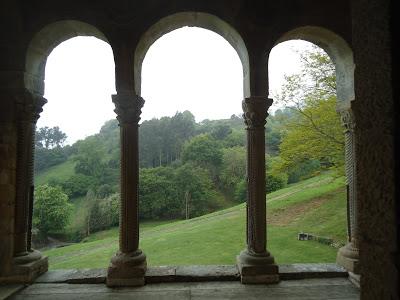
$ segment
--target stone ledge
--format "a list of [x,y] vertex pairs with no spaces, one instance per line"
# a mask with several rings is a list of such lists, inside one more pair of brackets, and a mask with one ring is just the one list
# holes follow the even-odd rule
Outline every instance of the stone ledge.
[[309,278],[325,278],[344,277],[348,277],[348,272],[342,267],[334,263],[309,263],[305,264],[291,264],[279,265],[279,271],[280,279],[283,280],[308,279]]
[[23,284],[10,284],[8,285],[0,285],[0,299],[7,299],[21,290],[27,286]]
[[[179,282],[193,282],[216,281],[240,281],[240,275],[235,265],[207,265],[199,266],[194,265],[190,266],[169,266],[149,267],[146,273],[145,278],[146,283]],[[324,278],[347,277],[348,273],[345,269],[333,263],[329,264],[322,264],[317,263],[313,264],[297,264],[279,265],[279,275],[281,280],[289,280],[315,278]],[[72,269],[70,270],[55,270],[49,271],[38,278],[34,283],[104,283],[106,278],[107,269]]]

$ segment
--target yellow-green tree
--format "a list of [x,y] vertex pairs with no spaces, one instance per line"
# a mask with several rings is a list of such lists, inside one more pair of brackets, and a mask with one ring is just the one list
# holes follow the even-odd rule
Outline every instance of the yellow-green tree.
[[289,109],[293,112],[293,116],[287,119],[280,148],[280,159],[276,161],[273,167],[273,172],[289,172],[307,161],[318,160],[323,167],[333,168],[342,172],[344,161],[344,135],[339,116],[336,111],[336,84],[335,69],[333,64],[325,52],[315,46],[300,55],[302,65],[300,73],[286,76],[286,82],[282,87],[281,92],[275,97]]

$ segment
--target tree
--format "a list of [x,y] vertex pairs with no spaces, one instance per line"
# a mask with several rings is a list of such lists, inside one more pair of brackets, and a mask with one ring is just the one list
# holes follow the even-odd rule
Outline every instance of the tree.
[[160,120],[155,118],[142,123],[139,130],[140,138],[139,150],[140,154],[140,165],[143,167],[158,167],[164,165],[169,165],[176,160],[180,159],[183,144],[195,134],[195,120],[193,114],[188,111],[178,112],[172,117],[162,117]]
[[181,217],[181,209],[177,195],[177,187],[174,181],[174,170],[170,167],[156,167],[158,168],[144,169],[140,169],[139,195],[140,203],[140,217],[144,219],[172,219]]
[[191,163],[187,163],[176,169],[175,176],[175,182],[177,189],[178,198],[180,201],[180,205],[182,213],[182,216],[187,216],[190,218],[202,215],[213,211],[218,208],[216,191],[208,172],[204,169]]
[[281,164],[275,164],[275,171],[284,171],[288,173],[301,164],[311,160],[319,160],[324,167],[333,167],[341,171],[344,163],[344,136],[339,116],[336,112],[336,85],[335,70],[334,66],[327,55],[317,47],[313,47],[311,50],[305,51],[301,56],[302,67],[300,73],[286,76],[286,83],[282,86],[281,93],[275,97],[281,102],[287,105],[287,109],[293,110],[293,114],[286,122],[286,129],[283,133],[282,141],[280,145],[280,155],[282,159]]
[[232,129],[229,125],[225,124],[219,124],[213,128],[211,132],[211,135],[214,139],[221,140],[225,139],[232,131]]
[[230,148],[223,149],[223,161],[222,165],[220,178],[225,190],[232,195],[236,189],[237,185],[245,178],[246,174],[246,151],[244,147],[234,147]]
[[63,230],[68,223],[70,215],[72,211],[72,205],[68,201],[68,196],[64,193],[60,187],[52,187],[48,185],[41,185],[36,188],[34,205],[33,224],[45,237],[51,231]]
[[36,138],[36,144],[38,147],[42,147],[48,149],[50,149],[56,147],[61,147],[65,141],[67,137],[67,135],[61,131],[59,127],[57,126],[50,128],[46,126],[47,127],[38,128],[40,129],[36,131],[35,140]]
[[205,169],[209,170],[214,178],[217,174],[222,162],[222,152],[220,143],[209,136],[210,135],[202,134],[194,137],[188,142],[184,146],[182,155],[182,159],[184,163],[191,162]]

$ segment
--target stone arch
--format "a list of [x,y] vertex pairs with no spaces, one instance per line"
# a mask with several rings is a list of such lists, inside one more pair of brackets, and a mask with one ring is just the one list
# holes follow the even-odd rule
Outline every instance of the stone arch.
[[275,45],[290,40],[301,39],[312,43],[323,49],[330,57],[335,65],[336,72],[337,94],[338,103],[337,104],[337,109],[342,110],[349,109],[351,104],[355,97],[354,88],[354,68],[355,68],[352,50],[346,41],[341,37],[335,33],[322,27],[310,26],[303,26],[305,27],[300,27],[287,32],[276,41]]
[[54,48],[63,42],[74,37],[81,36],[93,36],[109,43],[104,34],[94,26],[84,22],[73,20],[63,20],[47,25],[34,35],[28,47],[26,56],[24,82],[26,88],[32,92],[40,95],[44,95],[44,85],[45,69],[47,58]]
[[243,73],[243,85],[244,97],[250,96],[249,60],[247,48],[244,41],[240,35],[232,26],[216,16],[207,13],[195,12],[181,12],[163,18],[149,28],[142,36],[135,51],[134,62],[134,67],[135,89],[136,94],[141,95],[141,76],[142,64],[148,50],[153,43],[165,34],[185,26],[198,27],[210,30],[225,38],[236,51],[242,63]]

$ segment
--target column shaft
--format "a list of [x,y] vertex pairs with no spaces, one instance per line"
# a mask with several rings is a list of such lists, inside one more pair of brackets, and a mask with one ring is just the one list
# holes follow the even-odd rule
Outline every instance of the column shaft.
[[279,281],[278,267],[274,262],[274,258],[267,250],[266,208],[265,179],[265,127],[268,107],[272,104],[272,100],[265,97],[251,97],[244,100],[242,104],[244,112],[244,117],[247,133],[247,204],[247,219],[246,223],[247,239],[247,246],[236,259],[241,276],[241,283],[273,283]]
[[120,129],[121,147],[121,204],[120,227],[120,251],[124,253],[132,252],[138,249],[139,245],[139,219],[138,210],[139,206],[138,191],[139,178],[138,169],[138,124],[122,124]]
[[356,187],[356,169],[355,146],[354,132],[355,124],[351,109],[340,112],[342,123],[344,127],[345,143],[345,170],[347,190],[348,226],[348,243],[343,247],[339,249],[337,257],[337,263],[345,267],[349,271],[353,273],[359,273],[358,260],[359,256],[358,241],[358,228],[357,215],[358,211]]
[[[18,137],[17,150],[16,181],[17,186],[16,195],[15,224],[14,251],[14,256],[18,257],[26,255],[32,252],[31,245],[31,239],[33,200],[33,175],[34,153],[34,142],[36,123],[43,106],[48,101],[39,95],[35,95],[25,90],[21,94],[16,97],[17,117],[17,139]],[[37,252],[34,256],[36,260],[37,256]],[[26,262],[25,258],[21,261]]]
[[12,233],[13,235],[13,256],[12,265],[8,272],[2,277],[0,275],[0,281],[7,282],[22,282],[26,283],[31,282],[38,276],[47,271],[48,267],[48,262],[47,257],[43,257],[39,251],[31,249],[31,232],[32,220],[33,198],[33,164],[35,125],[46,99],[25,89],[13,90],[11,98],[14,110],[13,115],[16,142],[15,182],[15,200],[13,204],[14,226]]
[[139,249],[139,203],[138,190],[139,178],[138,123],[140,119],[141,109],[144,103],[142,98],[130,92],[126,92],[113,95],[113,101],[116,106],[115,110],[120,127],[121,161],[121,199],[119,248],[119,252],[111,259],[111,263],[108,269],[107,282],[107,286],[137,286],[144,285],[144,276],[147,268],[146,257],[143,252]]
[[265,253],[266,249],[266,209],[265,186],[265,138],[264,127],[260,128],[247,128],[247,180],[248,184],[247,195],[247,245],[250,253]]

